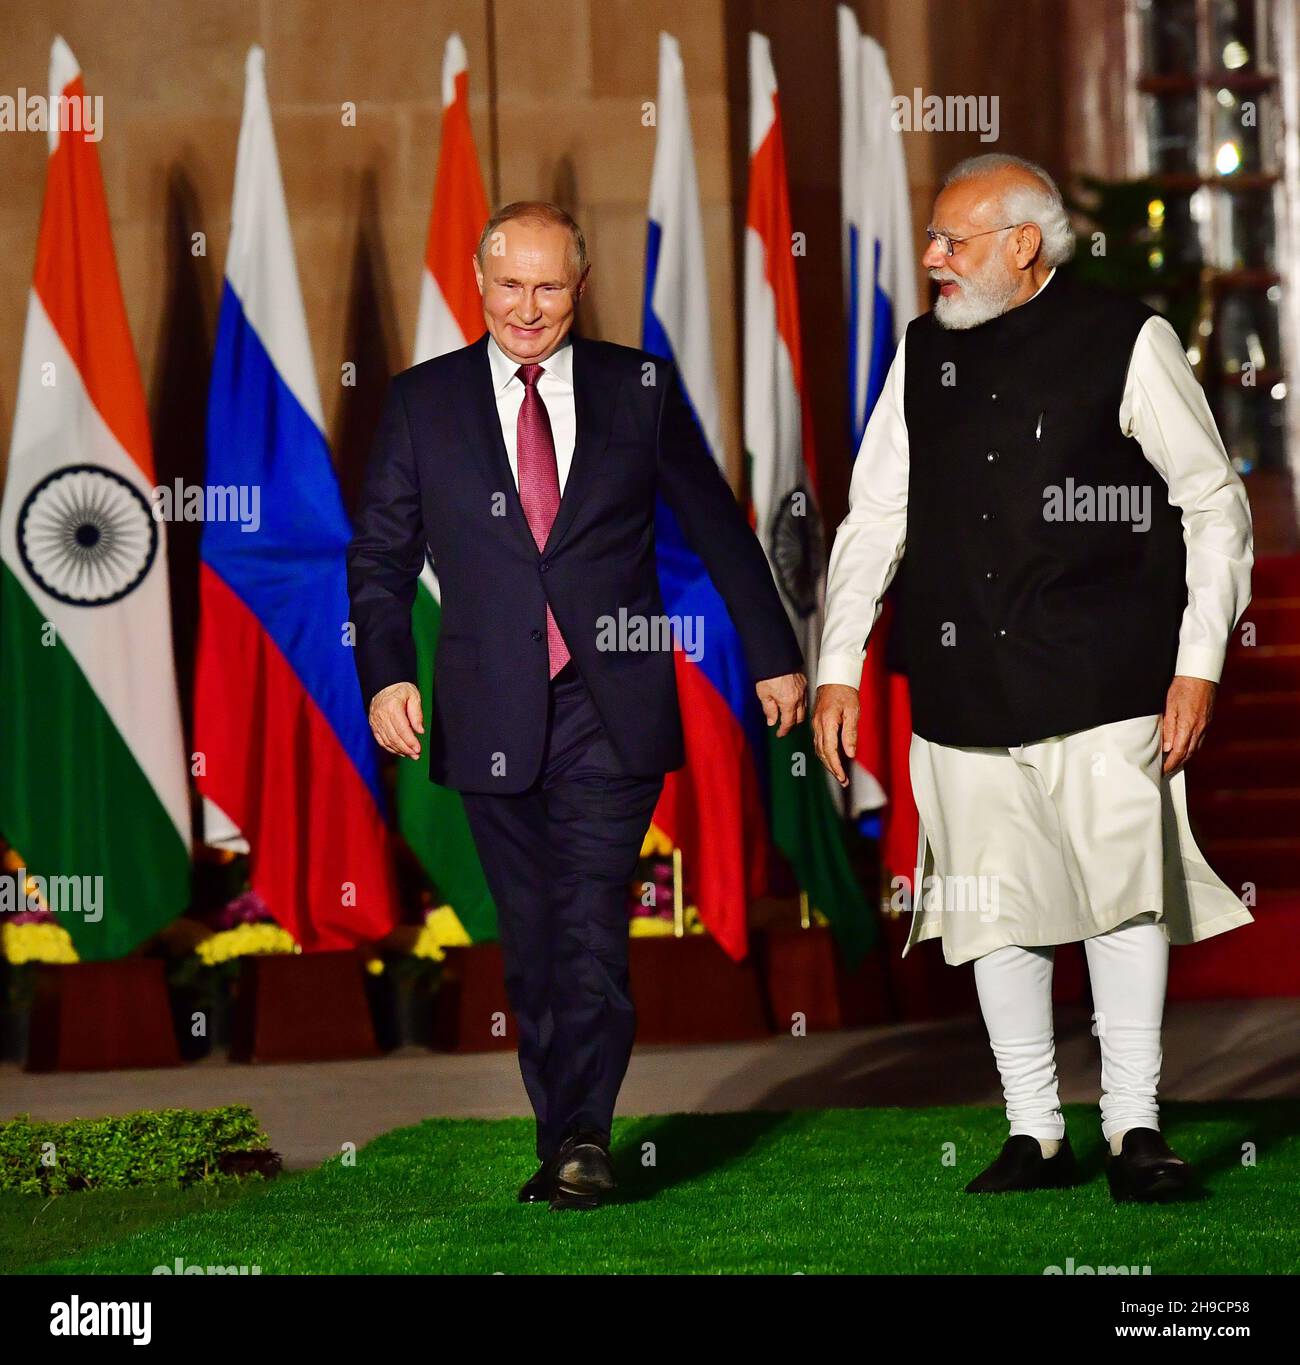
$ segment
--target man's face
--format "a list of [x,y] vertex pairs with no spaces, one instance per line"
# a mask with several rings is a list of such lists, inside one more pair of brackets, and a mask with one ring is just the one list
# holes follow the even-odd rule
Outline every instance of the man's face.
[[957,182],[943,190],[935,201],[931,227],[952,237],[971,239],[954,243],[954,255],[948,256],[938,242],[930,242],[921,259],[931,278],[940,284],[934,315],[942,326],[959,329],[974,327],[1005,312],[1020,287],[1019,273],[1014,266],[1014,232],[1000,230],[1007,220],[998,216],[1001,211],[999,196],[989,179],[979,177]]
[[586,275],[579,277],[575,268],[572,236],[564,226],[511,221],[502,224],[487,245],[483,262],[473,261],[487,328],[503,352],[519,364],[542,362],[560,346],[573,324],[576,306],[586,284]]

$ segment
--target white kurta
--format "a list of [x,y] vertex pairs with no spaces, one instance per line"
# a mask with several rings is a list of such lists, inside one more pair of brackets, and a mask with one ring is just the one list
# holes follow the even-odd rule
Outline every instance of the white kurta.
[[[941,934],[948,962],[964,962],[1006,944],[1045,945],[1090,938],[1141,912],[1158,914],[1173,944],[1197,941],[1252,920],[1246,908],[1208,866],[1187,824],[1184,774],[1162,777],[1158,718],[1148,716],[1006,749],[954,748],[914,736],[911,754],[913,787],[921,822],[913,922],[906,947]],[[1135,342],[1117,421],[1167,483],[1170,502],[1181,509],[1187,558],[1188,603],[1181,622],[1175,673],[1218,682],[1229,636],[1248,603],[1253,550],[1249,506],[1178,337],[1166,319],[1151,317]],[[859,451],[850,486],[850,509],[836,535],[829,566],[825,624],[816,682],[858,686],[868,633],[879,616],[883,596],[903,556],[906,541],[909,449],[904,407],[905,340],[898,349]]]
[[1112,930],[1137,915],[1154,914],[1173,944],[1195,942],[1252,920],[1249,910],[1207,864],[1193,837],[1187,818],[1184,773],[1164,777],[1159,716],[1134,718],[1010,748],[964,748],[941,745],[913,736],[910,771],[921,824],[912,926],[903,955],[916,943],[941,935],[945,960],[955,966],[1009,944],[1036,947],[1079,941]]

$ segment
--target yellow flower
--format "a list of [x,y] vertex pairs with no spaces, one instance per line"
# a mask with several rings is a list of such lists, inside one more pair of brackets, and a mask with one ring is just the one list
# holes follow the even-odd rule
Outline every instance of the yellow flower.
[[438,961],[445,960],[445,948],[451,946],[469,946],[472,942],[450,903],[428,911],[424,925],[412,950],[412,955]]
[[[629,921],[629,937],[659,937],[672,936],[675,932],[673,918],[654,915],[652,916],[632,916]],[[697,907],[688,904],[683,910],[683,928],[685,933],[693,935],[708,932],[700,919]]]
[[247,955],[300,952],[300,947],[284,929],[273,923],[240,924],[234,928],[217,933],[199,943],[195,950],[205,964],[211,966]]
[[34,963],[76,963],[79,959],[71,938],[65,929],[54,923],[29,922],[21,924],[7,924],[0,926],[0,944],[5,959],[13,964]]
[[629,922],[629,936],[634,937],[657,937],[672,936],[674,932],[673,920],[656,916],[636,916],[631,918]]

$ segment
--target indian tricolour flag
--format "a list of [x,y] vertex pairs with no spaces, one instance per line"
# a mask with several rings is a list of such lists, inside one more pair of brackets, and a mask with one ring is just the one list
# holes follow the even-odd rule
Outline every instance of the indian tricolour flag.
[[0,826],[33,877],[101,878],[80,884],[89,909],[57,915],[83,960],[121,957],[177,916],[189,901],[190,811],[172,649],[165,527],[152,513],[155,478],[147,411],[115,263],[97,147],[68,114],[81,108],[85,84],[69,45],[56,37],[51,51],[49,158],[33,285],[29,296],[10,456],[0,519]]
[[[750,98],[749,178],[744,260],[744,431],[754,523],[803,651],[808,677],[815,678],[825,583],[825,566],[811,422],[805,396],[795,265],[805,246],[791,219],[777,84],[767,37],[749,34]],[[772,837],[790,862],[811,907],[825,914],[850,959],[857,959],[875,938],[874,924],[848,862],[838,810],[813,749],[810,727],[806,721],[782,740],[770,739],[770,800]]]
[[[484,331],[482,309],[471,261],[488,212],[469,116],[467,52],[459,34],[451,34],[443,58],[441,139],[423,271],[413,359],[414,365],[476,341]],[[493,939],[496,934],[496,911],[482,871],[459,794],[430,782],[423,758],[419,762],[399,761],[397,784],[398,823],[404,838],[472,940]],[[433,657],[440,623],[440,594],[436,574],[426,561],[413,608],[413,626],[424,717],[431,717]]]

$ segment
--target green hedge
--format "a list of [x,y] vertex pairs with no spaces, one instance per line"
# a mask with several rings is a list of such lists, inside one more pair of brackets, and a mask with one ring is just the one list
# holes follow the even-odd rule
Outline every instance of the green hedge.
[[118,1189],[143,1185],[185,1186],[235,1179],[244,1174],[273,1175],[279,1168],[279,1157],[267,1148],[267,1139],[250,1108],[243,1105],[230,1105],[202,1111],[173,1109],[61,1122],[32,1121],[26,1113],[0,1123],[0,1191],[49,1194],[89,1189]]

